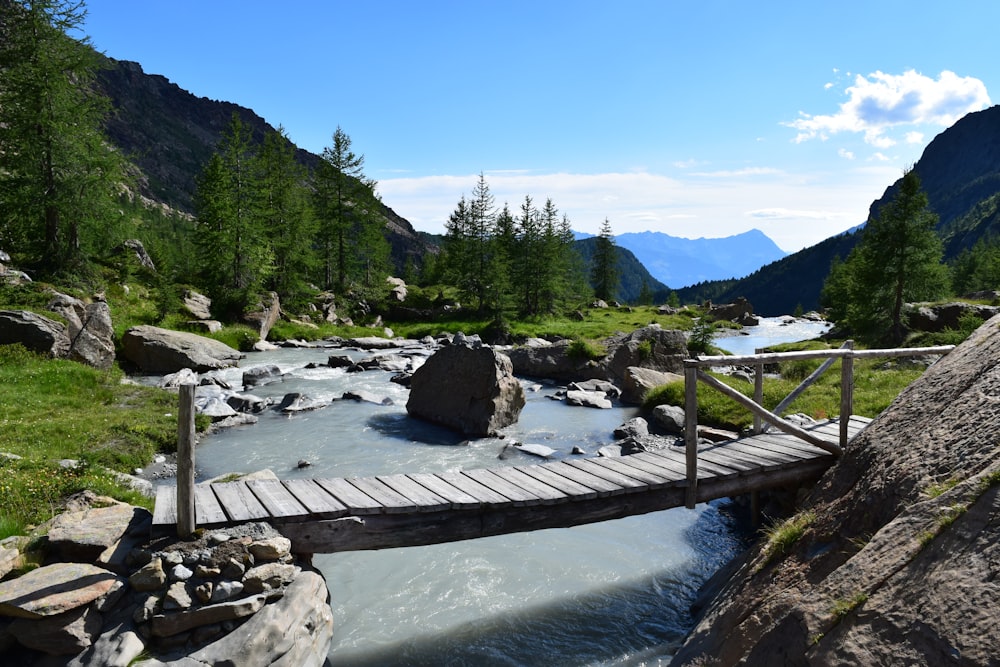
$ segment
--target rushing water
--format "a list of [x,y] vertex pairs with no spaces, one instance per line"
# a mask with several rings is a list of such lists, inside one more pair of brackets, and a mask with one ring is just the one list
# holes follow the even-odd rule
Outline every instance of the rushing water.
[[[664,665],[692,623],[688,609],[700,584],[743,546],[745,535],[728,502],[718,501],[689,510],[681,508],[583,526],[509,535],[431,546],[318,555],[313,560],[329,582],[335,626],[330,662],[339,665]],[[504,439],[464,440],[449,431],[406,416],[407,389],[390,382],[390,372],[349,373],[324,366],[331,349],[295,349],[250,355],[239,368],[223,372],[223,377],[238,386],[243,368],[277,363],[285,374],[282,381],[254,388],[254,395],[280,398],[292,390],[325,399],[339,398],[345,390],[365,391],[388,404],[339,400],[322,409],[289,417],[267,410],[257,425],[234,428],[206,438],[197,451],[199,480],[230,472],[269,468],[283,478],[361,476],[407,472],[434,472],[535,462],[521,452],[500,460]],[[577,445],[590,452],[612,441],[612,429],[636,413],[636,409],[618,406],[608,411],[569,406],[550,399],[558,387],[524,380],[528,402],[517,424],[504,431],[511,439],[550,446],[563,458]],[[300,459],[310,460],[312,467],[298,469]],[[789,329],[790,336],[811,337]],[[351,351],[358,359],[369,353]]]

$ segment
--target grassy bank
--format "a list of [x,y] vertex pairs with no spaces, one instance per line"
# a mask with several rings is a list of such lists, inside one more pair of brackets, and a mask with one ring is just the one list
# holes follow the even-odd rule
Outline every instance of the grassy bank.
[[[0,537],[23,532],[26,526],[37,524],[53,516],[65,496],[86,489],[149,507],[152,501],[120,486],[109,471],[130,472],[149,463],[157,452],[170,452],[176,447],[176,396],[162,390],[122,383],[122,371],[99,371],[75,362],[44,358],[16,345],[0,346],[0,451],[20,458],[0,457]],[[81,463],[73,468],[58,463],[67,458]]]

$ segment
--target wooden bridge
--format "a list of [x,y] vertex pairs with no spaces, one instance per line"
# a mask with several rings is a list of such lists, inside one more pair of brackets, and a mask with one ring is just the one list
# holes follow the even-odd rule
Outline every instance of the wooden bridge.
[[[698,502],[812,482],[818,479],[869,420],[855,415],[802,428],[779,417],[780,412],[839,358],[841,365],[841,415],[852,415],[854,358],[943,355],[954,346],[882,350],[854,350],[850,340],[840,349],[690,359],[685,361],[685,446],[619,457],[571,458],[547,463],[439,473],[395,474],[369,477],[240,481],[205,485],[194,485],[194,386],[180,387],[178,486],[158,488],[152,525],[155,534],[174,529],[182,536],[191,534],[196,526],[210,528],[257,520],[268,521],[291,540],[296,553],[318,553],[424,545],[541,529],[574,526],[683,506],[693,508]],[[704,382],[731,397],[754,414],[753,435],[710,445],[698,443],[697,422],[697,382]],[[780,361],[826,358],[825,362],[771,412],[762,406],[764,365]],[[754,397],[750,399],[699,369],[706,367],[735,364],[755,367]]]

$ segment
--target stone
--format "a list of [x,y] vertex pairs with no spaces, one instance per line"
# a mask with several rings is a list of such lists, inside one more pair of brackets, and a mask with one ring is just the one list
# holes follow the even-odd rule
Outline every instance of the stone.
[[100,632],[102,624],[102,616],[89,606],[82,606],[60,614],[36,620],[18,618],[11,625],[9,630],[23,646],[46,654],[60,656],[77,654],[89,647]]
[[665,372],[639,366],[628,366],[622,378],[622,394],[620,398],[621,402],[632,405],[641,405],[649,391],[657,387],[677,381],[683,381],[683,376],[677,373]]
[[144,642],[135,631],[133,627],[125,623],[119,623],[105,630],[93,643],[87,650],[67,663],[67,667],[89,667],[93,666],[108,667],[128,667],[133,664],[146,648]]
[[648,422],[643,417],[636,417],[629,420],[615,429],[613,434],[616,439],[634,438],[639,439],[643,439],[649,435]]
[[211,306],[212,302],[210,298],[193,290],[186,290],[183,295],[182,300],[182,306],[194,317],[198,320],[212,320]]
[[629,367],[642,367],[664,372],[683,373],[683,362],[688,356],[686,335],[684,331],[662,329],[659,325],[650,325],[629,333],[613,336],[602,342],[608,354],[600,364],[603,372],[601,376],[614,382],[621,387],[624,383],[624,378]]
[[108,507],[97,507],[77,512],[66,512],[55,517],[52,521],[48,536],[50,549],[65,560],[77,560],[83,562],[93,562],[107,549],[117,543],[125,535],[133,521],[141,521],[143,513],[148,514],[145,510],[139,510],[127,504],[117,503]]
[[366,350],[389,349],[395,348],[399,346],[399,342],[382,337],[370,336],[372,337],[362,337],[352,338],[347,341],[347,345]]
[[292,392],[285,395],[275,409],[284,413],[293,413],[310,411],[326,407],[330,404],[327,400],[314,398],[307,395],[296,392]]
[[251,568],[246,571],[242,580],[245,591],[252,594],[260,593],[281,588],[293,580],[299,570],[299,566],[283,563],[266,563]]
[[201,584],[195,587],[194,592],[195,596],[201,604],[206,604],[210,602],[215,591],[215,587],[213,582],[209,581]]
[[278,294],[274,292],[267,292],[252,313],[243,314],[243,321],[257,330],[260,340],[266,340],[271,329],[280,318],[281,314],[281,308]]
[[141,241],[137,239],[127,239],[114,249],[117,254],[123,254],[128,253],[132,254],[142,267],[152,272],[156,271],[155,265]]
[[31,619],[58,615],[70,610],[89,604],[105,595],[120,581],[119,577],[105,569],[87,563],[54,563],[30,571],[22,576],[0,583],[0,615]]
[[182,563],[171,568],[169,576],[170,580],[177,582],[184,582],[191,578],[194,574],[194,572]]
[[56,321],[29,311],[17,310],[0,310],[0,345],[19,344],[30,350],[56,358],[63,358],[69,353],[70,341],[64,326]]
[[653,408],[652,413],[652,419],[656,426],[667,433],[680,434],[684,434],[686,426],[685,410],[678,406],[662,404]]
[[160,558],[155,558],[131,575],[129,582],[134,589],[141,592],[158,590],[164,586],[167,580],[167,575],[163,568],[162,562]]
[[327,584],[320,574],[310,569],[302,571],[286,589],[282,598],[263,607],[240,627],[240,632],[227,634],[209,645],[191,653],[186,660],[194,661],[185,665],[173,663],[174,667],[194,667],[198,665],[272,665],[276,667],[321,667],[326,664],[333,634],[333,620]]
[[46,308],[63,317],[68,322],[67,332],[70,343],[67,358],[104,370],[111,367],[115,359],[114,332],[111,319],[110,309],[102,296],[96,297],[92,303],[85,304],[78,299],[55,291]]
[[556,454],[556,450],[541,444],[519,443],[514,445],[518,450],[528,454],[542,458],[550,458]]
[[192,629],[199,626],[239,619],[255,614],[266,604],[266,595],[260,594],[234,601],[221,603],[177,612],[170,614],[156,614],[151,620],[151,632],[154,637],[169,637]]
[[167,374],[162,377],[158,386],[165,389],[176,389],[183,385],[199,385],[199,379],[198,374],[193,371],[189,368],[182,368],[176,372]]
[[409,415],[446,426],[467,435],[484,436],[495,434],[497,430],[516,422],[525,403],[524,391],[514,375],[510,359],[505,355],[485,346],[477,348],[453,344],[437,350],[413,374],[406,408]]
[[242,377],[242,384],[247,388],[270,383],[281,379],[282,373],[280,368],[277,365],[271,364],[270,365],[256,366],[244,370]]
[[192,333],[173,331],[147,325],[140,325],[127,330],[122,337],[123,356],[142,370],[149,373],[173,373],[185,367],[200,373],[236,365],[243,356],[240,352],[216,340]]
[[282,537],[274,537],[264,540],[258,540],[251,543],[248,549],[257,561],[276,561],[290,554],[291,546],[291,542],[288,538]]
[[603,393],[609,398],[613,399],[619,397],[621,392],[619,388],[609,381],[597,379],[592,379],[569,383],[568,390],[574,390]]
[[0,581],[10,572],[18,567],[21,561],[20,552],[17,548],[9,548],[0,546]]
[[163,599],[162,607],[164,611],[168,611],[183,610],[191,608],[193,601],[191,596],[184,581],[175,581],[168,589]]
[[603,392],[586,391],[576,390],[570,390],[566,392],[566,403],[569,405],[595,408],[602,409],[611,409],[613,405]]
[[210,601],[214,603],[229,600],[242,594],[244,590],[244,584],[240,581],[235,581],[225,580],[218,583],[218,584],[211,593]]

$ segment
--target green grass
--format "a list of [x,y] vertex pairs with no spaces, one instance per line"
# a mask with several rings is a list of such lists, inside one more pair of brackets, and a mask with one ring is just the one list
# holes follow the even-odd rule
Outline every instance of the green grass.
[[840,620],[848,614],[863,604],[868,600],[868,594],[863,592],[858,592],[848,598],[835,600],[830,612],[836,621]]
[[788,552],[791,548],[804,534],[806,530],[816,519],[815,513],[811,511],[806,511],[791,517],[769,527],[764,530],[765,543],[762,549],[763,563],[765,565]]
[[[0,346],[0,451],[21,456],[20,460],[0,459],[0,521],[9,527],[36,524],[50,517],[62,496],[87,488],[133,502],[141,500],[134,493],[123,489],[103,469],[125,472],[147,465],[156,453],[173,451],[176,446],[177,396],[163,390],[122,383],[121,371],[100,371],[75,362],[48,359],[29,352],[19,345]],[[57,466],[60,459],[75,459],[84,463],[79,469],[68,470]]]
[[[877,359],[856,359],[854,365],[855,384],[853,414],[874,418],[886,408],[902,390],[922,374],[924,367],[904,362],[892,363]],[[840,365],[838,361],[822,375],[818,381],[788,406],[785,413],[803,413],[817,420],[826,419],[840,414]],[[753,421],[752,414],[734,401],[700,382],[697,389],[699,422],[738,431],[750,427]],[[763,407],[773,409],[806,377],[821,364],[823,360],[801,360],[780,363],[780,378],[765,377]],[[685,402],[683,380],[655,388],[647,393],[643,407],[650,409],[660,404],[669,404],[683,407]],[[724,376],[716,376],[723,382],[749,397],[753,396],[753,386],[744,379]],[[816,340],[805,343],[781,346],[775,351],[789,351],[793,349],[819,349],[829,346]]]

